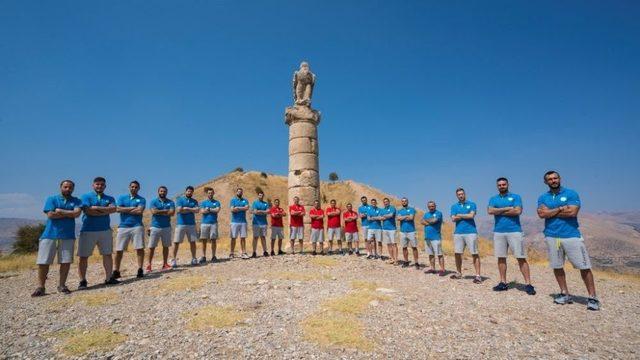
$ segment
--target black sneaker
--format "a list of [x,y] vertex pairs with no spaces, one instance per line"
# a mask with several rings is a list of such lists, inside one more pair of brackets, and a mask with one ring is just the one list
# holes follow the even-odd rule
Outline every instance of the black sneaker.
[[284,254],[286,253],[281,250],[279,250],[277,254],[280,255],[286,255]]
[[113,279],[117,279],[121,278],[121,276],[120,271],[116,271],[118,270],[114,271],[113,270],[112,277]]
[[36,289],[31,295],[31,297],[40,297],[45,295],[45,288],[43,287],[38,287],[40,288],[36,288]]
[[348,252],[349,255],[352,255],[353,253],[352,249],[351,251],[350,249]]
[[420,266],[419,263],[415,263],[414,266],[416,269],[416,270],[420,270]]
[[265,251],[264,253],[263,251],[263,256],[266,257],[270,256],[269,255],[269,253]]
[[366,259],[373,259],[374,258],[373,255],[368,255],[367,254]]
[[257,256],[256,252],[253,252],[251,256],[251,258],[257,258]]
[[142,268],[139,268],[137,272],[137,276],[135,277],[139,278],[143,278],[144,277],[144,273]]
[[525,292],[529,295],[536,295],[536,292],[534,287],[530,284],[529,284],[525,286]]
[[81,280],[79,283],[78,290],[85,290],[89,287],[88,286],[87,280]]
[[66,295],[71,294],[71,292],[66,285],[62,285],[64,286],[58,286],[57,289],[58,292]]
[[313,256],[316,256],[317,254],[316,250],[315,252],[314,250],[312,253]]
[[380,259],[382,259],[382,257],[378,255],[374,255],[374,257],[373,258],[377,260]]
[[360,252],[357,250],[356,249],[355,254],[356,256],[360,256]]
[[210,263],[215,263],[217,261],[217,257],[213,256],[210,261]]
[[497,291],[495,292],[502,291],[507,291],[508,289],[508,285],[506,283],[502,282],[500,282],[500,283],[493,287],[493,291]]
[[277,254],[272,250],[270,254],[270,256],[274,256]]
[[401,268],[405,268],[409,267],[409,262],[407,261],[403,261],[401,266],[403,267]]
[[105,280],[104,284],[107,285],[115,285],[120,284],[120,281],[119,281],[112,276],[112,277],[107,280]]
[[326,253],[329,255],[333,255],[333,252],[334,251],[330,250]]

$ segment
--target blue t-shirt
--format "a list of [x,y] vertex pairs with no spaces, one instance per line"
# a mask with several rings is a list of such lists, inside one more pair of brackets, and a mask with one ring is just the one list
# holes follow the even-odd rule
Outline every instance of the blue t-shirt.
[[[168,210],[175,209],[175,204],[172,200],[168,199],[162,200],[159,198],[154,198],[150,204],[150,208],[160,210]],[[160,228],[166,228],[171,227],[170,216],[166,215],[157,215],[152,215],[151,227]]]
[[[177,225],[195,225],[195,214],[192,212],[182,213],[178,212],[177,217]],[[175,204],[176,208],[182,207],[185,208],[198,208],[198,201],[192,198],[187,198],[186,196],[182,196],[177,199]]]
[[[231,219],[231,223],[247,223],[246,216],[246,211],[239,211],[237,212],[232,212]],[[248,202],[246,199],[235,196],[231,199],[230,203],[230,207],[243,207],[248,206]]]
[[[368,213],[371,207],[370,205],[361,205],[358,209],[358,211],[359,215],[363,215],[363,214],[368,216]],[[365,217],[366,218],[361,218],[361,223],[362,227],[368,227],[369,222],[367,218]]]
[[[218,219],[218,213],[212,212],[208,212],[210,213],[203,214],[201,223],[204,224],[216,224]],[[220,202],[217,200],[211,200],[208,198],[206,199],[200,203],[200,207],[203,209],[208,208],[213,209],[220,208]]]
[[[382,225],[380,220],[374,220],[368,219],[368,229],[376,230],[380,230],[382,229]],[[382,209],[377,207],[370,206],[367,215],[370,217],[377,217],[382,215]]]
[[[110,223],[110,215],[92,216],[85,213],[82,218],[83,224],[82,222],[81,232],[91,232],[111,230]],[[116,202],[113,197],[103,194],[99,195],[95,192],[85,194],[81,198],[83,210],[92,206],[98,206],[102,207],[115,206]]]
[[382,227],[383,230],[396,230],[396,211],[395,207],[391,206],[389,206],[382,209],[381,210],[381,215],[385,215],[392,214],[392,217],[391,217],[387,219],[383,220]]
[[[517,232],[522,232],[520,221],[520,217],[518,216],[494,215],[495,222],[494,225],[494,232],[502,233]],[[518,207],[522,208],[522,201],[519,195],[511,193],[504,194],[504,196],[500,194],[493,196],[489,201],[488,207],[498,208],[513,207]]]
[[424,226],[424,233],[425,239],[430,240],[441,240],[441,229],[443,216],[441,212],[436,210],[432,212],[426,212],[423,216],[424,220],[432,219],[436,219],[436,222]]
[[[577,217],[565,218],[556,216],[556,217],[545,219],[544,235],[548,237],[563,238],[568,238],[581,237]],[[541,195],[538,200],[538,207],[544,205],[551,210],[559,207],[568,205],[577,206],[581,206],[580,198],[577,192],[563,187],[560,187],[558,194],[554,194],[549,191]]]
[[[138,195],[134,197],[130,195],[121,195],[117,201],[117,205],[121,207],[138,207],[140,206],[144,209],[146,206],[146,199]],[[119,228],[129,228],[133,227],[142,226],[142,214],[136,215],[125,213],[120,213],[120,221]]]
[[[400,223],[400,231],[406,233],[415,232],[415,223],[414,219],[410,220],[401,220]],[[402,207],[397,213],[398,216],[404,216],[411,215],[415,216],[416,212],[414,208],[410,207]]]
[[[265,214],[254,214],[253,217],[253,222],[252,220],[253,225],[259,225],[257,226],[267,225],[267,215]],[[255,200],[252,205],[252,209],[255,210],[268,210],[269,206],[267,202],[258,200]]]
[[[69,217],[54,219],[47,219],[45,227],[40,239],[63,240],[71,240],[75,239],[75,218]],[[43,210],[44,214],[57,209],[68,210],[72,210],[83,207],[80,199],[73,197],[66,198],[61,195],[55,195],[47,198]]]
[[[474,219],[462,219],[457,222],[455,228],[454,234],[477,234],[476,225]],[[477,212],[476,204],[470,201],[466,201],[463,203],[459,202],[451,206],[451,215],[468,214],[473,211]]]

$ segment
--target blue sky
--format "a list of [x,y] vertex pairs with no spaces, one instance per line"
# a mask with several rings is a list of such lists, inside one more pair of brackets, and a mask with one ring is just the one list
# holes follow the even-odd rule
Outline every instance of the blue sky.
[[495,177],[509,176],[513,191],[520,193],[530,214],[538,195],[545,190],[541,175],[548,169],[559,169],[567,186],[580,191],[586,211],[639,209],[640,157],[640,4],[634,1],[438,2],[328,1],[306,2],[165,1],[91,2],[39,1],[3,1],[0,8],[0,160],[4,170],[0,178],[0,216],[38,217],[43,197],[56,192],[60,179],[75,179],[77,195],[89,190],[93,176],[106,176],[111,194],[125,193],[129,179],[141,180],[144,195],[151,198],[157,185],[166,184],[173,194],[188,184],[198,184],[238,166],[280,174],[287,172],[287,128],[283,122],[284,108],[291,103],[291,75],[301,60],[308,60],[318,77],[313,104],[324,115],[319,129],[322,177],[335,170],[341,177],[367,183],[420,205],[433,198],[445,209],[455,201],[454,188],[464,185],[470,198],[483,207],[494,192]]

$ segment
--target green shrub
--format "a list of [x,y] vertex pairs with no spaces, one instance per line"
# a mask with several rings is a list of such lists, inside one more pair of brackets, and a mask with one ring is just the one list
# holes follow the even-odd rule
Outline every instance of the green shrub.
[[338,181],[339,179],[338,174],[335,172],[331,172],[329,175],[329,180],[332,182]]
[[16,235],[16,240],[13,245],[13,252],[17,254],[21,254],[28,253],[37,252],[38,249],[39,239],[44,230],[45,226],[44,224],[38,224],[36,225],[26,225],[22,226],[17,230]]

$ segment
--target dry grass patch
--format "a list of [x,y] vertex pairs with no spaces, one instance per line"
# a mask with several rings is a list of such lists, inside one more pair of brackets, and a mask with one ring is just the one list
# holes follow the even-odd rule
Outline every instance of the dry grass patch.
[[36,260],[37,255],[35,254],[16,254],[4,255],[0,256],[0,273],[12,272],[16,272],[24,270],[37,269]]
[[361,321],[352,315],[337,314],[329,312],[322,312],[311,316],[302,321],[301,325],[304,333],[304,338],[309,341],[314,342],[322,346],[335,347],[342,347],[353,348],[365,351],[369,351],[373,349],[373,344],[364,337],[364,327]]
[[390,299],[390,296],[378,294],[377,293],[365,290],[358,290],[337,298],[327,300],[322,304],[325,309],[345,314],[357,315],[363,313],[368,307],[370,302],[375,300],[378,301],[385,301]]
[[354,290],[363,290],[374,291],[379,287],[377,283],[359,280],[355,280],[351,282],[351,285]]
[[46,308],[52,311],[62,311],[74,304],[82,304],[89,307],[96,307],[116,304],[120,303],[120,297],[118,293],[114,291],[109,291],[105,292],[101,292],[78,294],[76,293],[70,296],[66,296],[59,301],[47,303]]
[[235,326],[243,322],[247,318],[247,314],[244,311],[236,309],[232,307],[226,307],[213,305],[209,305],[198,309],[194,314],[192,311],[183,313],[183,316],[188,319],[188,328],[192,330],[203,330],[209,328],[219,328]]
[[266,276],[271,279],[283,280],[294,281],[306,281],[327,280],[331,279],[331,276],[327,274],[314,273],[294,272],[283,271],[281,272],[276,272],[270,273]]
[[64,354],[71,356],[79,356],[88,353],[92,353],[98,351],[109,351],[115,348],[126,340],[128,336],[116,332],[108,328],[98,328],[89,330],[67,329],[49,334],[49,336],[63,341],[60,348]]
[[330,257],[324,257],[320,256],[322,257],[315,257],[310,260],[311,263],[317,265],[327,267],[332,267],[338,265],[338,260]]
[[175,292],[185,291],[190,290],[196,290],[201,288],[205,285],[207,281],[207,277],[200,275],[187,275],[185,276],[178,276],[167,279],[162,281],[157,287],[154,291],[157,294],[165,294]]

